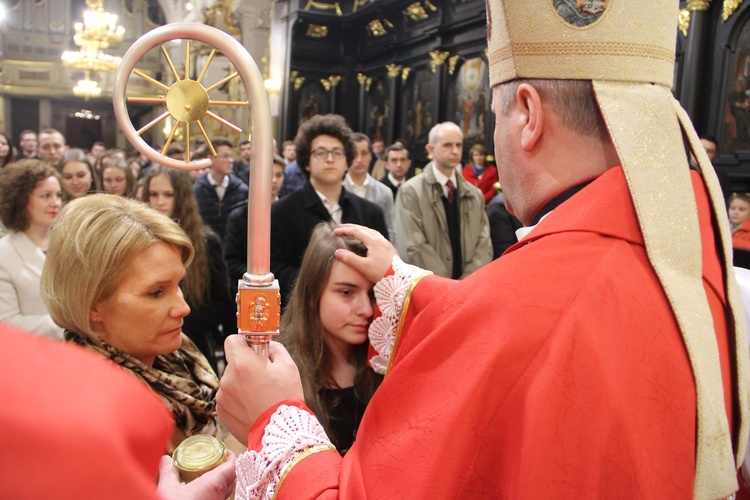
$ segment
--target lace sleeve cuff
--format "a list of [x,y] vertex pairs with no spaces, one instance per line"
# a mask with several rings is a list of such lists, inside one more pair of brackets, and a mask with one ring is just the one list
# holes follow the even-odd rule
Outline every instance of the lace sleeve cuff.
[[237,479],[235,499],[247,499],[272,498],[276,489],[285,475],[297,462],[313,453],[322,451],[335,450],[316,417],[307,411],[294,406],[281,405],[273,414],[265,428],[260,452],[249,450],[238,457],[236,464]]
[[405,301],[411,289],[419,279],[433,273],[415,266],[404,263],[398,256],[394,256],[392,263],[393,274],[388,275],[379,281],[374,287],[375,298],[382,315],[374,319],[369,329],[370,344],[377,354],[369,360],[374,371],[384,375],[388,367],[398,333],[400,320]]

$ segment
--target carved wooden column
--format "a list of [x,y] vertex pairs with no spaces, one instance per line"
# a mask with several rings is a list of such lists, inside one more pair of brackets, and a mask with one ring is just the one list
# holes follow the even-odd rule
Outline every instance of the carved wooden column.
[[689,0],[687,7],[690,14],[689,27],[682,76],[680,102],[699,131],[703,131],[705,127],[703,112],[700,106],[701,97],[705,95],[705,90],[699,86],[707,80],[700,78],[701,73],[705,75],[710,64],[706,48],[709,44],[707,39],[710,23],[709,8],[712,0]]

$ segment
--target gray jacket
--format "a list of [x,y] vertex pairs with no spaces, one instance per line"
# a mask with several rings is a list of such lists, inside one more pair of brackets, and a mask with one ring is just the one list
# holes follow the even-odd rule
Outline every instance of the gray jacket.
[[[394,203],[392,190],[374,178],[369,174],[367,174],[367,184],[364,199],[372,202],[381,207],[389,233],[388,238],[392,244],[396,245],[396,232],[394,222]],[[348,174],[344,177],[343,186],[351,193],[355,195],[354,186]]]
[[[399,236],[397,247],[401,260],[431,271],[438,275],[450,277],[452,270],[452,253],[445,210],[442,202],[443,188],[435,177],[433,162],[424,167],[422,174],[410,179],[400,187],[396,197],[395,214],[395,225]],[[459,165],[456,171],[463,264],[462,279],[492,260],[492,248],[488,221],[485,211],[484,197],[480,190],[466,181],[461,174]]]

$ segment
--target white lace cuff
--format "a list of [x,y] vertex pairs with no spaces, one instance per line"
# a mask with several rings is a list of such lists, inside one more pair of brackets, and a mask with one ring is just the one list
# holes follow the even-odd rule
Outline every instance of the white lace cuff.
[[432,273],[415,266],[404,263],[398,256],[394,256],[391,264],[395,274],[382,278],[374,287],[374,293],[376,301],[382,315],[374,320],[369,328],[369,337],[371,344],[377,355],[370,359],[370,364],[376,373],[385,374],[388,366],[395,342],[401,314],[407,294],[416,280]]
[[335,450],[323,428],[314,415],[295,406],[280,405],[271,417],[261,441],[262,447],[259,452],[249,450],[241,454],[236,461],[236,499],[272,499],[275,491],[290,466],[295,464],[302,453],[308,454],[316,451]]

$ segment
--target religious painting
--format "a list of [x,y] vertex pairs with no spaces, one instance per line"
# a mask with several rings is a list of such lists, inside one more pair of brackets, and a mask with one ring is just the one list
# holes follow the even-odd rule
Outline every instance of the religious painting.
[[314,116],[318,114],[326,114],[330,113],[330,105],[329,92],[325,90],[319,82],[314,81],[309,84],[304,86],[299,92],[298,105],[298,126]]
[[435,76],[427,66],[412,71],[404,90],[404,101],[406,108],[403,118],[403,124],[402,128],[404,139],[408,142],[410,151],[420,151],[427,142],[430,129],[436,124]]
[[731,153],[750,150],[750,23],[746,23],[739,36],[735,52],[731,62],[729,77],[727,83],[727,98],[725,107],[721,150],[725,153]]
[[391,111],[391,104],[389,101],[389,92],[388,81],[383,77],[371,81],[369,90],[365,95],[365,132],[371,140],[382,140],[387,143],[389,135],[387,130]]
[[482,57],[475,57],[465,61],[457,72],[454,84],[454,101],[451,106],[453,111],[452,120],[459,125],[464,135],[464,145],[466,150],[475,144],[486,144],[488,125],[491,125],[491,107],[489,79],[487,64]]

